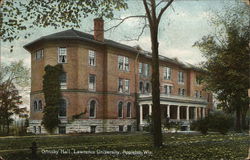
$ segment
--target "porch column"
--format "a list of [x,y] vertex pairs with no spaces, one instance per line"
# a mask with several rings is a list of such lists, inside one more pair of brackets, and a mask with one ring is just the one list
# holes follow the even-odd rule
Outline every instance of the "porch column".
[[170,120],[170,105],[167,105],[167,114]]
[[204,119],[205,117],[205,108],[202,108],[202,113]]
[[186,120],[189,120],[189,106],[187,106],[186,111]]
[[180,106],[177,106],[177,120],[180,120]]
[[198,113],[196,112],[198,112],[198,108],[196,106],[194,109],[194,119],[197,120],[198,118],[197,117]]
[[142,105],[139,105],[140,113],[140,126],[142,124],[143,116],[143,110]]
[[149,115],[152,115],[152,104],[149,104]]

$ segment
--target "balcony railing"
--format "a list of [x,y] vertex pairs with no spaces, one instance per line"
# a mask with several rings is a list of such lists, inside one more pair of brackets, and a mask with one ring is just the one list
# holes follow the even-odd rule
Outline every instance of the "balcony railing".
[[[206,98],[202,98],[204,97],[200,98],[199,96],[199,98],[188,96],[173,95],[169,94],[160,94],[160,98],[168,98],[173,99],[184,100],[195,101],[204,102],[202,103],[207,102]],[[152,97],[151,93],[142,93],[144,94],[139,94],[139,98],[141,99],[148,98],[152,98]]]

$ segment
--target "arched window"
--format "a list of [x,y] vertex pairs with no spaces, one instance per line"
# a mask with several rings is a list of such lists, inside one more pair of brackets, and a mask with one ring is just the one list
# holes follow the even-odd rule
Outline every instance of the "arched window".
[[60,99],[59,104],[59,116],[62,117],[66,117],[66,106],[67,108],[66,100],[64,99]]
[[118,105],[118,117],[121,118],[123,117],[123,102],[119,102]]
[[142,81],[140,82],[139,83],[139,89],[140,93],[143,93],[144,91],[144,86]]
[[38,105],[38,110],[40,110],[41,112],[42,108],[42,102],[43,101],[39,100]]
[[95,118],[96,114],[96,101],[95,100],[91,100],[89,104],[89,117],[91,118]]
[[128,102],[127,105],[127,113],[126,117],[130,118],[131,116],[131,102]]
[[145,88],[146,93],[149,93],[150,91],[150,84],[151,83],[147,82]]
[[38,105],[36,100],[35,99],[34,104],[33,108],[34,106],[34,111],[37,111],[38,109]]

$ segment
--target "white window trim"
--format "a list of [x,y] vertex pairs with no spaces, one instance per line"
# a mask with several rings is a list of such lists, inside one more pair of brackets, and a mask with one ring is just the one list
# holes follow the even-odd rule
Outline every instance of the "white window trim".
[[[88,79],[88,90],[94,92],[96,91],[96,75],[94,74],[89,74]],[[94,84],[93,89],[90,88],[90,75],[94,75],[95,79],[95,83]]]
[[[88,66],[95,67],[96,65],[96,51],[92,50],[88,50]],[[93,52],[94,54],[94,65],[91,65],[90,62],[90,52]]]
[[[122,80],[124,81],[124,86],[123,93],[128,94],[130,94],[130,81],[131,80],[127,79]],[[126,81],[128,81],[128,87],[127,85],[128,89],[126,92],[126,90]]]
[[130,102],[127,102],[126,105],[126,111],[127,111],[127,107],[128,103],[130,103],[130,114],[131,115],[127,116],[127,112],[126,115],[126,118],[131,118],[132,116],[131,117],[132,111],[132,103]]
[[[58,47],[58,63],[63,64],[67,63],[68,62],[67,58],[68,59],[67,57],[68,53],[67,54],[68,50],[67,52],[67,47]],[[66,58],[65,62],[59,62],[60,58],[60,48],[65,48],[66,50]]]
[[[123,118],[124,116],[123,117],[124,112],[123,114],[123,109],[124,103],[121,101],[119,101],[117,105],[117,111],[118,115],[117,113],[118,117],[119,118]],[[119,117],[119,103],[122,102],[122,115],[123,116]]]

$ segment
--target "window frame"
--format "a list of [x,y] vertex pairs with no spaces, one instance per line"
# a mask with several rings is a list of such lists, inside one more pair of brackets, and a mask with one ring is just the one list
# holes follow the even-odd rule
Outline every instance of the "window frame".
[[[96,75],[94,74],[89,74],[88,79],[88,90],[91,91],[95,92],[96,90]],[[91,86],[91,81],[90,83],[91,77],[92,75],[94,77],[94,81],[93,88],[89,87]]]
[[[39,49],[35,51],[35,60],[39,60],[43,59],[44,55],[44,49],[42,48],[43,49]],[[40,51],[42,52],[39,52]]]
[[[67,48],[65,47],[58,47],[58,63],[60,64],[64,64],[68,62],[67,59]],[[60,56],[65,56],[65,62],[60,62]],[[62,54],[61,51],[61,49],[65,49],[65,53]]]
[[66,99],[65,98],[61,98],[60,101],[63,100],[65,103],[65,116],[61,116],[60,114],[61,110],[60,112],[61,106],[60,102],[59,104],[59,108],[58,117],[61,118],[66,118],[67,116],[67,108],[68,104]]
[[[88,50],[88,65],[92,67],[95,67],[96,65],[96,51],[92,50]],[[93,64],[92,65],[91,60],[93,60]],[[93,54],[93,57],[90,55]]]
[[[127,102],[126,107],[126,118],[131,118],[132,110],[132,103],[131,102]],[[129,109],[130,107],[129,112],[129,116],[128,113],[128,104],[130,104]]]
[[164,67],[164,80],[171,80],[172,78],[172,68],[168,67]]
[[[89,102],[89,118],[96,118],[97,102],[95,99],[91,99]],[[95,102],[94,109],[94,114],[95,115],[91,116],[91,102]]]
[[180,84],[184,84],[184,80],[185,82],[184,77],[184,72],[183,71],[179,71],[178,74],[178,83]]
[[[118,112],[118,118],[123,118],[123,102],[121,101],[119,101],[117,106]],[[121,108],[121,117],[120,114],[120,106]],[[121,107],[120,105],[121,103]]]

